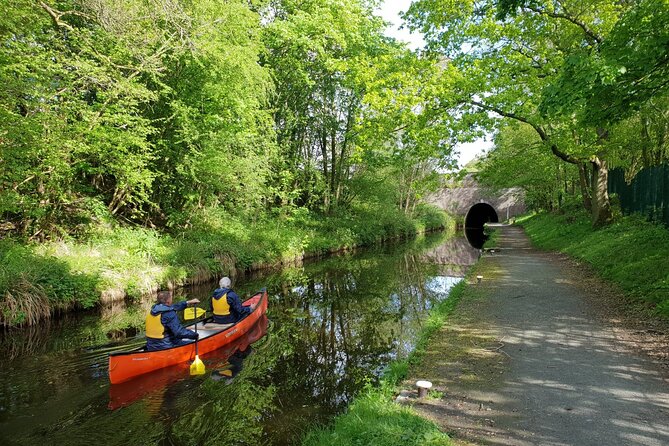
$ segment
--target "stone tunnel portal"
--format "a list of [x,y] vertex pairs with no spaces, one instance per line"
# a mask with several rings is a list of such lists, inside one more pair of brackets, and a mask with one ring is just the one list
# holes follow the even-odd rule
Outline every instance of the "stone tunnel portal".
[[481,249],[488,237],[484,231],[484,223],[498,223],[499,221],[497,213],[492,206],[486,203],[477,203],[468,210],[465,219],[465,235],[470,244],[475,248]]

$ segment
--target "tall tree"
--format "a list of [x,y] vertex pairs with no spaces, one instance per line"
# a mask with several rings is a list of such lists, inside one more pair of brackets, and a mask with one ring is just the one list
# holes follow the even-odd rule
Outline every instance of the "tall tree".
[[154,105],[147,111],[156,129],[151,139],[159,154],[152,165],[159,178],[154,187],[154,199],[163,213],[175,223],[188,219],[193,210],[217,205],[232,213],[252,213],[262,208],[268,196],[264,188],[277,152],[268,100],[273,88],[269,70],[259,65],[260,55],[265,49],[261,40],[261,15],[242,0],[225,1],[206,0],[193,3],[185,3],[179,13],[187,26],[184,31],[188,37],[188,49],[165,60],[168,74],[150,85],[159,95]]
[[409,213],[414,209],[421,185],[429,183],[440,159],[447,160],[451,150],[445,115],[429,114],[434,104],[435,91],[442,87],[434,80],[442,78],[442,73],[433,60],[424,59],[393,40],[383,36],[383,22],[372,14],[374,3],[360,0],[299,2],[284,0],[271,3],[268,16],[273,18],[264,35],[269,51],[266,57],[266,64],[273,69],[277,85],[274,104],[278,143],[283,154],[282,179],[286,185],[300,193],[282,194],[282,200],[299,204],[321,204],[325,210],[347,204],[360,192],[351,187],[350,180],[356,175],[363,175],[374,169],[383,169],[401,182],[398,204]]
[[142,77],[157,73],[160,68],[161,45],[149,35],[138,46],[131,39],[121,40],[115,37],[115,29],[107,29],[94,10],[77,1],[48,3],[17,0],[11,2],[3,20],[0,51],[0,80],[4,88],[0,100],[0,120],[3,124],[0,145],[3,163],[0,212],[4,219],[21,225],[25,235],[38,236],[58,231],[62,224],[77,223],[82,215],[90,214],[101,200],[112,214],[123,214],[130,219],[141,216],[143,206],[148,202],[153,176],[148,166],[154,154],[147,138],[153,130],[140,111],[156,96],[140,82]]
[[[657,39],[646,39],[644,29],[652,35],[664,34],[665,31],[651,29],[637,22],[638,9],[649,8],[649,2],[620,2],[612,0],[585,1],[581,0],[494,1],[437,2],[430,0],[420,0],[413,5],[408,14],[411,24],[426,33],[432,49],[445,55],[461,73],[461,81],[451,95],[444,99],[445,108],[458,110],[464,115],[479,117],[485,123],[489,113],[528,124],[534,129],[548,150],[563,161],[581,166],[587,163],[592,169],[589,191],[583,191],[584,197],[591,196],[591,210],[595,226],[610,221],[610,205],[606,189],[610,152],[608,119],[595,118],[589,113],[595,97],[606,101],[606,96],[601,89],[585,94],[581,84],[563,81],[573,69],[573,61],[582,58],[596,60],[611,47],[618,46],[616,30],[630,28],[628,35],[638,35],[640,48]],[[564,112],[571,107],[556,107],[551,97],[569,98],[586,97],[585,101],[579,102],[583,115]],[[664,88],[661,81],[649,82],[648,92]],[[653,58],[663,65],[663,50],[655,51]],[[626,90],[641,101],[643,96]],[[638,72],[631,79],[642,79]],[[560,104],[570,103],[561,99]]]
[[63,231],[103,214],[132,222],[183,220],[194,207],[222,205],[237,212],[261,207],[266,195],[263,187],[274,151],[271,117],[266,105],[272,81],[267,70],[259,66],[261,18],[242,0],[223,2],[214,0],[191,3],[174,0],[45,0],[41,1],[11,0],[8,13],[0,20],[0,81],[4,86],[0,99],[0,149],[4,165],[0,177],[0,214],[3,219],[22,227],[24,234],[42,236]]
[[264,39],[268,49],[264,63],[274,71],[277,93],[273,101],[278,143],[283,155],[283,162],[279,169],[280,175],[285,178],[286,186],[299,192],[287,196],[283,193],[283,200],[303,204],[320,204],[326,210],[338,203],[345,194],[346,183],[352,172],[349,158],[354,145],[354,128],[360,117],[362,99],[365,93],[365,86],[358,71],[373,63],[374,54],[384,51],[383,22],[373,16],[371,3],[356,0],[302,2],[291,0],[272,1],[266,14],[271,20],[264,33]]

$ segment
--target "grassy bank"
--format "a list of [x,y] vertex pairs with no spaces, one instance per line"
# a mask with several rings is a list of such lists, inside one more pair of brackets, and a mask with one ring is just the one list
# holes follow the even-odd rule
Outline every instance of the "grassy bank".
[[112,227],[99,227],[79,238],[32,245],[9,240],[0,241],[0,325],[34,324],[56,312],[80,308],[89,308],[101,303],[129,298],[136,299],[162,288],[169,288],[206,281],[235,269],[246,270],[270,266],[395,238],[411,237],[420,232],[454,225],[443,213],[427,206],[413,219],[396,210],[383,208],[359,208],[353,213],[326,217],[296,212],[289,216],[264,217],[258,216],[249,220],[233,219],[221,211],[211,210],[192,216],[189,230],[174,234],[144,228]]
[[644,218],[636,216],[621,217],[615,224],[596,230],[591,227],[589,216],[583,213],[574,212],[560,215],[550,214],[540,214],[519,220],[534,244],[543,249],[561,251],[592,266],[603,278],[619,285],[634,301],[669,320],[669,265],[666,261],[669,257],[669,230],[663,226],[648,222]]
[[432,309],[413,351],[406,359],[395,361],[390,364],[378,387],[367,386],[356,398],[345,413],[337,417],[332,426],[316,429],[308,433],[303,442],[303,446],[348,445],[436,445],[450,446],[452,442],[447,435],[439,431],[435,424],[419,416],[409,407],[395,403],[393,399],[398,390],[399,383],[406,377],[410,366],[419,363],[431,338],[443,325],[462,295],[465,285],[462,281],[452,289],[448,298]]

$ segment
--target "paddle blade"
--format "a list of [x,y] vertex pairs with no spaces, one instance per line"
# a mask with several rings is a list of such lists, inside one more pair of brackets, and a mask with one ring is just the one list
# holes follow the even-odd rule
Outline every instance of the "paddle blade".
[[206,372],[204,363],[200,360],[199,356],[196,355],[195,359],[191,365],[190,366],[190,375],[201,375],[205,373]]
[[204,309],[197,307],[189,307],[184,310],[184,319],[189,320],[191,320],[201,316],[205,314],[206,311]]

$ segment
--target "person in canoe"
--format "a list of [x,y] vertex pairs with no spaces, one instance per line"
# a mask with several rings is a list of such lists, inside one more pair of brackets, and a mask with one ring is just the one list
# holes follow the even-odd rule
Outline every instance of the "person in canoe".
[[162,291],[158,293],[157,303],[153,305],[146,317],[146,330],[147,344],[146,349],[149,351],[160,350],[185,344],[189,342],[188,339],[197,339],[199,335],[188,329],[182,327],[177,315],[177,311],[183,311],[188,305],[200,303],[198,299],[193,299],[172,304],[173,297],[171,291]]
[[239,297],[231,288],[231,280],[227,277],[223,277],[219,282],[219,287],[213,293],[211,304],[211,308],[213,313],[213,322],[217,324],[229,324],[237,322],[255,309],[255,305],[247,306],[243,306]]

